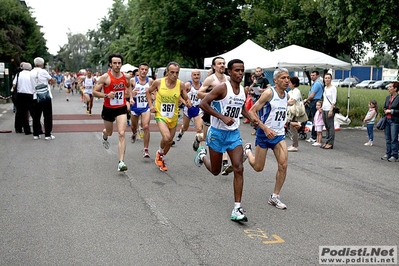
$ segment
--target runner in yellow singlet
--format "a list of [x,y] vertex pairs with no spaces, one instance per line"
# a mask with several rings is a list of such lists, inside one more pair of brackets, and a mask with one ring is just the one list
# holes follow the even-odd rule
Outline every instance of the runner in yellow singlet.
[[[164,160],[172,144],[176,132],[176,128],[178,124],[178,112],[179,114],[178,105],[180,96],[186,106],[191,108],[191,102],[188,97],[184,82],[182,82],[178,79],[180,67],[178,63],[174,62],[170,62],[166,68],[166,77],[154,81],[149,89],[147,89],[146,94],[151,113],[155,113],[155,119],[160,132],[162,136],[159,149],[156,154],[155,162],[162,172],[168,170]],[[155,107],[154,105],[151,94],[156,91]]]

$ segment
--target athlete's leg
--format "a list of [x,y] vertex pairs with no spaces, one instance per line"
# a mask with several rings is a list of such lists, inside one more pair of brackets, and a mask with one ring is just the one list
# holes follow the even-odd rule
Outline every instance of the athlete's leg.
[[248,161],[251,166],[256,172],[260,172],[263,171],[265,163],[266,163],[266,157],[268,149],[264,149],[257,145],[255,149],[255,157],[252,152],[253,151],[248,151],[247,153]]
[[209,146],[209,156],[204,156],[202,160],[207,169],[215,176],[219,175],[220,171],[221,171],[222,157],[222,153],[215,151],[211,148]]
[[137,132],[139,117],[140,116],[134,115],[132,113],[131,118],[131,129],[133,136],[136,136]]
[[244,169],[243,166],[243,149],[242,145],[240,145],[233,149],[234,150],[229,150],[228,153],[229,156],[233,167],[234,175],[234,180],[233,184],[234,192],[234,198],[236,203],[241,202],[242,198],[243,185],[244,181],[243,174]]
[[276,175],[276,181],[274,191],[274,193],[278,195],[280,192],[283,185],[285,181],[287,171],[288,161],[288,153],[287,149],[286,142],[284,139],[283,141],[281,141],[274,147],[273,151],[275,155],[278,165],[278,169]]
[[116,122],[118,133],[119,140],[118,147],[119,156],[119,160],[122,161],[124,160],[124,155],[126,150],[126,146],[125,133],[126,127],[127,115],[125,114],[123,114],[116,117]]
[[150,131],[149,127],[151,118],[151,112],[148,111],[141,114],[141,126],[144,132],[144,147],[145,149],[149,147],[150,135]]

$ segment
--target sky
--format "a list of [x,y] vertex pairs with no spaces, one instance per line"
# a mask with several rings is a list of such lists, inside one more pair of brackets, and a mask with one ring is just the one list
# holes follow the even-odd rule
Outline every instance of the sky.
[[58,0],[25,0],[27,6],[31,8],[32,15],[42,28],[41,30],[47,42],[47,46],[50,53],[56,55],[60,46],[62,46],[68,42],[67,37],[68,32],[75,34],[79,33],[86,34],[89,29],[97,29],[97,26],[102,18],[108,15],[108,10],[112,7],[113,1],[111,0],[70,0],[66,1]]

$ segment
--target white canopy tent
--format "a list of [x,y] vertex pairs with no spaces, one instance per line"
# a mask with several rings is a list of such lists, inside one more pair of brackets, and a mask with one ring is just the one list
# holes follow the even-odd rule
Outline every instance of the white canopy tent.
[[121,71],[126,73],[126,72],[135,70],[136,69],[138,68],[132,65],[127,63],[127,64],[122,65],[121,67]]
[[[351,64],[341,60],[335,58],[321,52],[306,48],[296,45],[292,45],[287,47],[274,51],[270,53],[269,57],[265,58],[264,63],[260,66],[264,69],[274,70],[278,67],[282,67],[286,68],[290,71],[295,70],[303,70],[326,69],[342,69],[351,70]],[[348,87],[347,118],[349,114],[350,100],[350,87]]]
[[271,52],[265,49],[252,41],[248,39],[243,43],[237,47],[223,54],[218,55],[210,57],[204,59],[204,68],[210,68],[212,64],[212,60],[217,56],[220,56],[224,58],[227,64],[230,60],[235,59],[241,59],[244,63],[246,71],[247,70],[255,69],[256,67],[260,67],[261,62],[268,57]]
[[290,70],[303,70],[320,68],[323,69],[351,69],[351,64],[340,60],[323,53],[296,45],[290,45],[290,46],[271,52],[268,57],[263,60],[263,64],[260,66],[264,69],[268,69],[273,70],[277,67],[284,67]]

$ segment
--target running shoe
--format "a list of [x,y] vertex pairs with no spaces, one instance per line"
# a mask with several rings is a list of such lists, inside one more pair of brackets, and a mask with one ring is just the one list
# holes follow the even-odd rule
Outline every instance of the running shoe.
[[92,115],[92,111],[90,109],[88,114],[89,114],[90,117]]
[[247,216],[243,213],[245,213],[244,209],[241,207],[237,208],[235,208],[232,210],[231,219],[233,221],[239,221],[246,222],[248,221]]
[[193,150],[196,152],[198,150],[200,143],[199,139],[198,141],[198,137],[196,134],[195,139],[193,143]]
[[399,159],[396,158],[392,156],[387,160],[390,162],[399,162]]
[[163,164],[163,160],[162,156],[163,157],[159,152],[158,150],[156,154],[155,162],[158,167],[161,167]]
[[207,150],[202,146],[200,147],[199,147],[197,151],[197,155],[195,156],[194,161],[197,167],[201,167],[203,164],[202,156],[207,154]]
[[109,145],[108,139],[106,139],[104,138],[104,134],[102,131],[102,143],[105,149],[109,149],[110,143]]
[[252,147],[251,143],[246,143],[243,150],[243,161],[244,163],[247,159],[248,158],[247,153],[248,151],[252,151]]
[[223,165],[222,172],[221,171],[222,175],[226,175],[225,176],[232,172],[233,172],[233,167],[231,165],[225,164],[227,165]]
[[118,165],[118,171],[123,171],[121,172],[126,171],[127,171],[127,167],[125,163],[122,161],[120,161]]
[[381,156],[381,160],[388,160],[389,156],[388,158],[388,155],[385,154],[382,158]]
[[45,136],[45,140],[54,140],[55,138],[55,136],[51,135],[46,137]]
[[33,136],[33,139],[36,140],[40,139],[42,137],[39,135],[37,136]]
[[276,207],[276,208],[281,209],[287,209],[287,206],[283,203],[281,202],[280,197],[279,195],[275,196],[271,195],[268,201],[268,205],[269,204]]
[[183,135],[180,131],[176,138],[176,141],[180,141]]
[[148,151],[148,148],[144,148],[146,149],[143,149],[143,158],[150,158],[150,155]]
[[168,171],[168,169],[165,162],[163,158],[163,156],[161,156],[161,162],[162,164],[160,166],[160,171],[164,172],[167,171]]
[[135,143],[136,141],[136,134],[132,134],[131,139],[131,143]]
[[316,142],[316,139],[313,139],[311,136],[310,138],[306,140],[306,142],[311,143],[312,143]]

